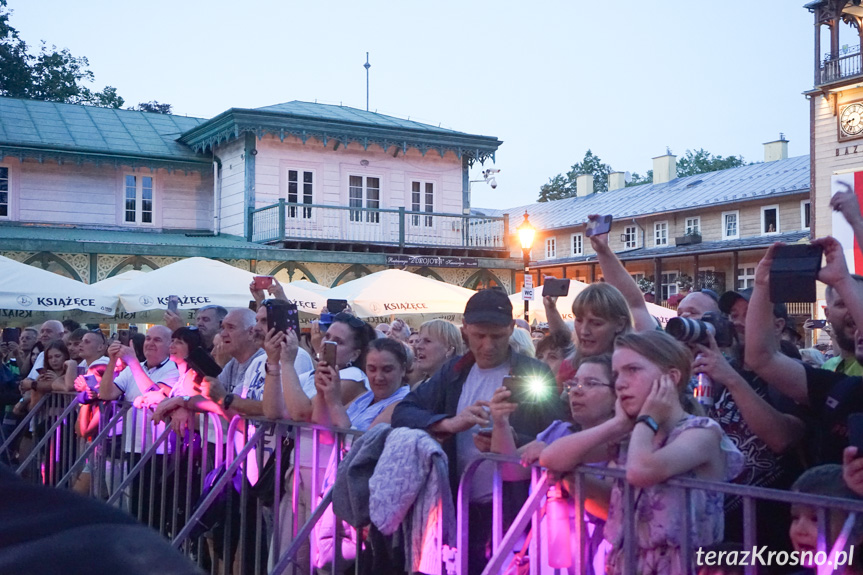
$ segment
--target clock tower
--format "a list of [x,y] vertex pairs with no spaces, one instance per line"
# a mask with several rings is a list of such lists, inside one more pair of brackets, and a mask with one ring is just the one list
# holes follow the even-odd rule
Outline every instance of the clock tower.
[[860,0],[817,0],[804,5],[814,16],[814,88],[806,92],[810,105],[810,195],[809,217],[813,238],[833,234],[843,245],[849,265],[858,273],[863,272],[863,254],[855,253],[853,235],[841,215],[833,212],[829,204],[833,192],[850,188],[863,200],[863,63],[861,59],[861,39],[863,35],[863,8]]

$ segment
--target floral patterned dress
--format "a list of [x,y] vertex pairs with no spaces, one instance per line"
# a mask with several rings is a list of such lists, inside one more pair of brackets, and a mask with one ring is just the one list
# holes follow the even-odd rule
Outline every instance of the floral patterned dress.
[[[685,575],[691,571],[685,567],[681,547],[684,535],[686,509],[684,491],[662,483],[646,488],[634,488],[636,532],[636,572],[642,575]],[[723,494],[692,489],[691,541],[694,549],[722,541],[724,526]],[[617,480],[612,490],[608,518],[605,528],[605,537],[613,545],[607,560],[607,572],[611,574],[624,573],[624,537],[623,480]],[[716,428],[722,435],[720,447],[725,459],[725,482],[739,475],[743,467],[743,455],[731,442],[715,421],[709,418],[690,415],[678,422],[664,442],[663,446],[673,441],[686,430],[696,428]],[[618,460],[621,467],[625,466],[627,444],[623,443],[619,449]],[[675,477],[695,478],[694,469]]]

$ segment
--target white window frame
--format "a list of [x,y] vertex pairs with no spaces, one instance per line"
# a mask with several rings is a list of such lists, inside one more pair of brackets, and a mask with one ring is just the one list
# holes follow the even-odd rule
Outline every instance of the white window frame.
[[[417,178],[411,178],[409,188],[410,200],[408,212],[425,212],[432,213],[435,211],[434,206],[437,196],[436,189],[436,182]],[[409,219],[410,225],[417,227],[425,227],[429,228],[433,227],[434,218],[430,215],[426,216],[411,215]],[[414,187],[415,183],[419,188],[419,195],[418,202],[414,202]],[[428,201],[428,187],[431,186],[431,202]]]
[[[156,190],[155,179],[153,175],[149,175],[130,173],[123,174],[122,185],[122,207],[121,220],[123,224],[133,226],[131,225],[145,226],[150,227],[155,226],[156,212]],[[133,222],[127,219],[129,192],[130,188],[129,183],[129,178],[133,178],[135,183],[135,206],[134,211],[135,217]],[[150,222],[143,222],[144,208],[144,194],[145,188],[144,183],[149,180],[150,202]]]
[[624,227],[623,235],[632,239],[622,241],[625,249],[634,249],[638,248],[638,238],[637,227],[634,225]]
[[[802,230],[809,230],[811,223],[811,209],[810,200],[802,200],[800,203],[801,227]],[[807,207],[809,207],[810,225],[806,225],[806,215]]]
[[[296,166],[287,166],[285,169],[285,201],[290,203],[303,204],[315,204],[317,177],[317,173],[315,169],[307,168]],[[298,206],[287,206],[285,212],[285,217],[295,219],[311,219],[313,211],[311,207],[299,209]],[[291,185],[290,172],[297,172],[297,180],[296,201],[291,202]],[[311,174],[312,178],[311,187],[310,201],[305,201],[307,195],[305,178],[306,174]]]
[[668,221],[654,222],[654,245],[658,247],[663,246],[667,246],[668,242],[669,228]]
[[584,238],[583,233],[574,233],[571,237],[572,256],[584,256]]
[[735,289],[745,289],[754,285],[755,277],[755,270],[757,266],[757,261],[756,263],[746,264],[737,264],[739,265],[738,269],[734,270],[735,274]]
[[[348,206],[353,208],[376,209],[382,209],[382,202],[383,190],[382,185],[384,178],[378,175],[350,173],[348,175]],[[358,211],[349,211],[349,221],[352,223],[359,223],[380,224],[380,212]],[[360,205],[356,206],[350,204],[355,198],[351,198],[351,190],[357,186],[352,185],[352,178],[361,178],[361,184],[360,188],[361,192]],[[373,188],[369,187],[369,179],[377,179],[378,188]],[[369,190],[377,190],[377,198],[369,198]],[[376,202],[378,205],[369,205],[370,202]]]
[[[779,204],[774,204],[776,205],[761,206],[761,224],[760,222],[761,235],[774,235],[780,233],[780,221]],[[775,210],[776,216],[775,218],[776,222],[776,229],[772,232],[766,231],[766,224],[765,215],[768,210]]]
[[545,241],[545,259],[552,259],[556,258],[556,237],[548,237]]
[[701,216],[695,216],[693,217],[686,217],[685,222],[684,235],[691,235],[696,234],[701,235]]
[[[670,270],[661,272],[658,293],[659,297],[663,300],[667,300],[673,296],[678,295],[679,291],[678,283],[677,282],[680,276],[680,272]],[[664,288],[667,288],[667,292],[666,297],[662,297]],[[667,283],[666,279],[672,280],[672,278],[667,276],[673,276],[673,281]]]
[[[722,212],[721,217],[722,240],[737,239],[740,237],[740,214],[739,210]],[[726,217],[731,215],[735,216],[735,227],[736,233],[730,236],[727,232]]]
[[[0,219],[11,219],[11,204],[10,200],[11,192],[11,184],[10,171],[9,167],[0,165]],[[5,194],[5,201],[3,201],[3,194]]]

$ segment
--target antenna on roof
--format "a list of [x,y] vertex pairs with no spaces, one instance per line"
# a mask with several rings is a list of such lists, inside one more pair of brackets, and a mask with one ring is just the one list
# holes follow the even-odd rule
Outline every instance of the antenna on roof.
[[366,97],[366,111],[369,111],[369,70],[370,66],[369,59],[369,52],[366,53],[367,58],[364,67],[366,71],[366,93],[367,91]]
[[631,183],[632,179],[632,175],[631,172],[627,171],[625,172],[624,173],[624,180],[626,184],[627,184]]

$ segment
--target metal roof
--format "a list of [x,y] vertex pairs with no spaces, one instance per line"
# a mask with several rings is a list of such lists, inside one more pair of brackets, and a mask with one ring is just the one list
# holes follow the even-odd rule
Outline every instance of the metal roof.
[[32,100],[0,97],[0,145],[6,153],[15,154],[15,148],[76,153],[163,159],[190,162],[208,161],[177,141],[180,135],[205,121],[204,119],[164,114]]
[[[761,236],[753,236],[732,240],[724,240],[677,246],[672,245],[660,247],[640,248],[615,252],[619,259],[626,261],[646,259],[710,254],[715,253],[727,253],[731,251],[742,251],[767,248],[777,242],[794,243],[803,238],[809,238],[809,231],[795,231],[782,234],[776,234]],[[540,267],[596,261],[596,254],[591,255],[543,260],[536,261],[532,264]]]
[[232,108],[182,134],[180,141],[198,152],[205,152],[223,142],[239,138],[242,133],[253,133],[259,138],[268,133],[283,140],[287,136],[298,137],[304,144],[309,137],[322,141],[325,146],[337,142],[333,147],[358,145],[366,149],[374,143],[386,150],[393,148],[404,153],[411,148],[420,150],[424,154],[430,151],[438,152],[442,158],[448,150],[454,152],[458,158],[467,157],[469,163],[493,158],[502,141],[494,137],[464,133],[380,114],[341,106],[295,101],[256,109]]
[[254,110],[273,112],[299,117],[344,122],[348,122],[372,126],[391,127],[447,134],[466,134],[462,132],[386,115],[345,106],[340,106],[299,101],[293,101],[284,103],[257,108]]
[[537,229],[550,230],[574,227],[586,223],[588,214],[611,214],[616,219],[639,217],[675,211],[696,210],[746,201],[808,192],[810,185],[810,163],[809,155],[761,163],[679,178],[660,184],[648,184],[623,188],[582,197],[574,197],[548,202],[531,204],[503,210],[478,208],[471,212],[492,216],[501,216],[505,213],[510,215],[510,232],[515,234],[515,228],[523,222],[522,215],[527,210],[531,222]]

